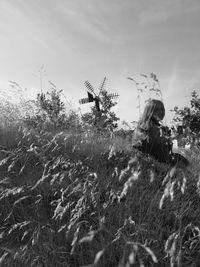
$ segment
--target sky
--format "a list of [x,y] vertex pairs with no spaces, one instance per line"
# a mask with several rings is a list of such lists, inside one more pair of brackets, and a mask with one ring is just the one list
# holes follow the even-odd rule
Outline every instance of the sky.
[[[195,90],[199,93],[200,87],[200,0],[194,0],[51,0],[0,0],[0,90],[12,90],[9,85],[9,81],[15,81],[26,90],[26,97],[32,98],[40,91],[41,87],[46,91],[49,87],[49,81],[53,82],[58,88],[63,90],[66,97],[72,104],[75,109],[81,108],[82,113],[86,112],[92,104],[79,105],[78,100],[87,96],[84,82],[88,79],[97,91],[104,77],[108,77],[105,88],[110,93],[118,93],[117,105],[114,110],[118,116],[129,123],[134,120],[138,120],[139,114],[136,83],[126,78],[131,77],[139,83],[146,82],[147,80],[139,74],[149,75],[155,73],[159,81],[166,110],[166,121],[169,125],[173,115],[170,111],[175,106],[182,107],[189,104],[191,91]],[[141,95],[141,111],[149,93],[144,91]]]

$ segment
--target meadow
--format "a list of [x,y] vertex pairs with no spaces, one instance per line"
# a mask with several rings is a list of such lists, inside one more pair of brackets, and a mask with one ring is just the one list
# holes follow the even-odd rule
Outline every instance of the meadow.
[[[181,151],[191,163],[187,169],[179,168],[173,168],[166,164],[162,164],[151,158],[146,157],[136,150],[132,149],[130,136],[116,134],[108,135],[85,129],[69,130],[56,128],[26,127],[22,122],[23,116],[21,111],[23,106],[12,106],[8,103],[2,107],[0,138],[0,266],[12,267],[68,267],[91,267],[172,266],[200,266],[200,178],[199,149],[195,147],[187,151]],[[10,110],[14,110],[11,116]]]

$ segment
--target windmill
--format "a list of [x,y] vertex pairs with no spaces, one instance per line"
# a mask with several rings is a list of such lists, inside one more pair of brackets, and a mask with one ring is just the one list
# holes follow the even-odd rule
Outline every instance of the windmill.
[[[85,86],[86,86],[87,92],[88,97],[86,98],[80,99],[79,102],[80,104],[84,104],[92,102],[96,103],[95,104],[96,113],[95,116],[95,120],[96,122],[100,121],[100,120],[102,113],[100,106],[100,105],[106,109],[107,109],[106,103],[103,101],[102,96],[102,91],[104,90],[106,81],[106,77],[105,76],[102,82],[99,87],[99,91],[97,94],[94,89],[94,88],[88,80],[84,82]],[[120,95],[113,93],[112,94],[108,94],[107,97],[109,99],[113,99],[118,97]]]

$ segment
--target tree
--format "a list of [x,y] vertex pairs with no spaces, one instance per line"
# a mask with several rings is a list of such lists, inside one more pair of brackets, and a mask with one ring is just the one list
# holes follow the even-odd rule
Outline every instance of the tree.
[[64,102],[61,101],[61,99],[60,95],[62,91],[63,90],[58,91],[54,88],[52,88],[52,89],[45,94],[46,93],[41,93],[37,95],[37,99],[39,107],[40,107],[40,111],[43,111],[45,114],[46,118],[52,121],[54,121],[58,120],[58,118],[64,110]]
[[62,90],[58,90],[54,84],[50,82],[52,87],[45,93],[42,92],[37,95],[36,106],[36,111],[34,116],[25,117],[27,118],[24,121],[27,126],[31,128],[36,128],[46,130],[80,130],[81,126],[80,119],[78,115],[75,111],[71,110],[70,112],[66,113],[66,106],[62,99]]
[[111,110],[115,105],[116,107],[117,102],[115,102],[108,96],[108,92],[106,90],[102,90],[101,92],[100,111],[96,110],[96,106],[91,107],[91,111],[82,115],[82,121],[88,126],[86,127],[91,126],[96,128],[97,130],[102,131],[111,131],[111,132],[118,127],[117,121],[120,119],[116,116],[116,114]]
[[196,91],[193,91],[191,94],[190,107],[186,107],[182,108],[174,107],[175,116],[173,120],[177,126],[175,131],[177,136],[179,140],[182,145],[187,144],[185,143],[195,144],[198,142],[200,135],[200,99]]

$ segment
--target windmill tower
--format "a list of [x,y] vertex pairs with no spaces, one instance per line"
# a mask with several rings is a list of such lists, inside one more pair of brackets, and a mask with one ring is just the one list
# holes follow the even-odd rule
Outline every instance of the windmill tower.
[[[95,116],[95,124],[96,124],[100,123],[102,112],[100,107],[100,103],[104,109],[107,109],[106,103],[103,101],[102,96],[103,96],[102,93],[105,87],[106,79],[106,77],[104,77],[103,82],[100,84],[98,93],[95,92],[94,88],[88,80],[84,82],[85,86],[86,86],[87,92],[88,97],[86,98],[80,99],[79,102],[80,104],[84,104],[88,103],[93,102],[95,103],[95,107],[96,111]],[[120,95],[112,93],[114,94],[108,94],[107,97],[109,99],[113,99],[118,97]]]

